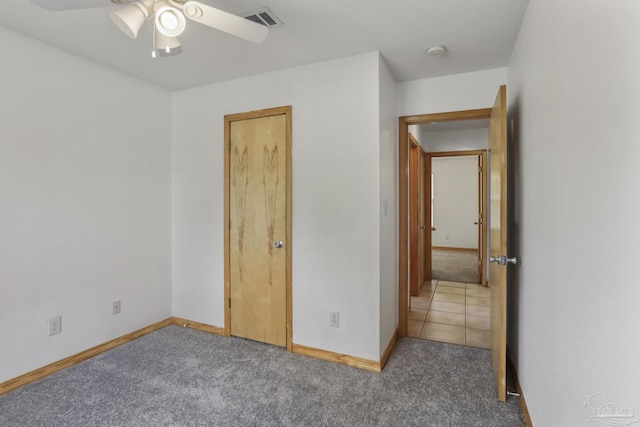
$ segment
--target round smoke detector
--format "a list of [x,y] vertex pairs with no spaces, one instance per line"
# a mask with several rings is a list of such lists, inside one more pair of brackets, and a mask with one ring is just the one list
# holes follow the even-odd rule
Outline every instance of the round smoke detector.
[[428,56],[441,57],[445,55],[447,51],[445,47],[440,45],[436,45],[431,47],[427,49],[426,53]]

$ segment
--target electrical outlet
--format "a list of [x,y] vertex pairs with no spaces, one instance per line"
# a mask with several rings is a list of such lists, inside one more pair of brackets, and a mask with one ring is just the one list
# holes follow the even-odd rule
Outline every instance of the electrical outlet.
[[121,301],[119,300],[113,302],[113,315],[119,314],[121,311]]
[[61,316],[58,316],[51,318],[48,323],[49,331],[49,336],[50,336],[61,333]]
[[340,316],[339,312],[330,312],[330,320],[329,325],[332,327],[339,327],[340,320]]

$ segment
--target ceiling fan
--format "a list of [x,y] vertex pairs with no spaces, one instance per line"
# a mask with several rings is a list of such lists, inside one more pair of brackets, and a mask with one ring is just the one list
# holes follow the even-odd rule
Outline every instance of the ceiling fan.
[[[178,55],[182,50],[178,36],[182,34],[186,27],[186,18],[199,23],[258,44],[264,42],[270,30],[263,25],[199,2],[190,0],[111,0],[111,3],[124,6],[120,9],[111,11],[110,15],[113,21],[124,34],[131,38],[135,39],[140,29],[146,21],[151,21],[153,26],[153,44],[152,57],[160,56],[164,57]],[[36,5],[54,11],[103,7],[108,0],[30,0]]]

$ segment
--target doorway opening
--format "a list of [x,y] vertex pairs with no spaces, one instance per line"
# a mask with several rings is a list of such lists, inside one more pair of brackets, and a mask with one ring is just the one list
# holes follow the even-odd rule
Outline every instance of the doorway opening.
[[[475,122],[472,126],[478,127],[478,120],[487,121],[491,115],[491,108],[483,109],[400,117],[399,122],[399,231],[400,235],[399,262],[399,336],[408,336],[409,314],[412,308],[412,297],[418,297],[425,284],[432,286],[432,252],[433,232],[437,230],[436,221],[432,214],[434,207],[432,180],[432,158],[454,156],[460,151],[472,151],[467,155],[477,155],[483,177],[478,185],[479,198],[486,199],[486,135],[484,141],[484,150],[452,149],[450,145],[442,145],[439,149],[419,140],[424,139],[425,128],[444,129],[444,125],[460,124],[468,128],[470,123]],[[486,264],[483,249],[486,245],[486,202],[481,202],[482,210],[474,222],[478,222],[478,254],[481,259],[477,283],[486,284]],[[420,189],[420,182],[424,182],[422,186],[424,197],[415,191]],[[422,155],[416,156],[416,143],[421,151]],[[435,292],[435,288],[427,290]]]
[[[486,164],[489,124],[488,119],[451,121],[409,126],[410,155],[409,172],[409,228],[410,232],[409,257],[410,294],[407,331],[408,336],[488,349],[489,345],[490,311],[489,290],[480,285],[486,284],[486,271],[483,267],[487,252],[486,205]],[[417,145],[421,152],[420,161],[416,162]]]
[[[486,214],[487,210],[486,189],[486,147],[488,143],[488,124],[483,121],[474,121],[478,127],[465,130],[466,135],[472,134],[475,139],[475,143],[484,149],[427,153],[427,166],[432,185],[426,190],[430,205],[427,210],[427,220],[431,222],[430,247],[426,248],[430,279],[487,285],[485,260],[487,251],[487,227]],[[455,137],[461,135],[456,131],[446,133]]]
[[507,207],[507,174],[508,170],[507,153],[506,85],[501,85],[497,94],[492,108],[483,109],[399,117],[399,163],[399,266],[398,291],[399,301],[398,330],[399,336],[407,336],[408,316],[410,304],[409,279],[412,256],[410,241],[410,199],[409,126],[420,124],[481,119],[489,119],[489,136],[488,140],[490,185],[486,189],[490,199],[488,220],[484,222],[491,231],[489,256],[484,262],[491,261],[490,278],[490,325],[489,332],[491,356],[498,397],[501,401],[506,401],[506,371],[507,271],[506,267],[510,264],[516,264],[517,260],[508,256]]

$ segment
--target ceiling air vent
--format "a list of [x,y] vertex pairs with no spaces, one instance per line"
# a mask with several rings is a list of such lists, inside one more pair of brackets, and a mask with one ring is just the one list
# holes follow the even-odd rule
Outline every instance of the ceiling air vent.
[[267,7],[264,7],[259,9],[248,12],[242,15],[245,18],[257,23],[264,25],[268,27],[272,27],[282,25],[282,21],[271,12]]

